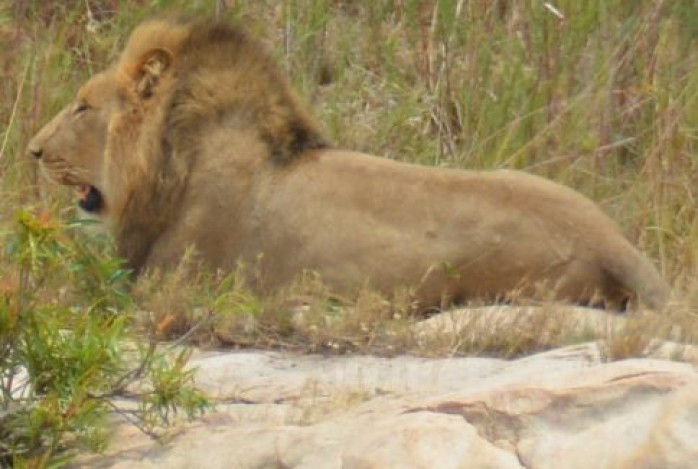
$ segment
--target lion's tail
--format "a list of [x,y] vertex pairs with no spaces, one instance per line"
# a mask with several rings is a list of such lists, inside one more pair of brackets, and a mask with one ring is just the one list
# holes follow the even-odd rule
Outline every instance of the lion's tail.
[[671,290],[670,286],[651,262],[626,240],[622,237],[620,249],[612,256],[605,256],[604,263],[606,269],[624,289],[634,292],[637,296],[640,303],[656,311],[663,310],[669,300]]

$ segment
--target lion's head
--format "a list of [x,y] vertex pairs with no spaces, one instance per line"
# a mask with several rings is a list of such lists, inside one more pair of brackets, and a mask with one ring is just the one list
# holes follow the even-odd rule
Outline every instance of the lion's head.
[[308,149],[324,146],[324,140],[297,100],[286,80],[263,49],[240,29],[223,23],[174,17],[162,17],[142,23],[132,34],[123,52],[115,64],[90,79],[80,88],[75,99],[32,138],[28,148],[29,153],[39,160],[49,176],[58,183],[77,188],[80,207],[104,218],[116,238],[120,253],[137,269],[139,262],[134,260],[145,258],[151,242],[167,225],[185,188],[191,167],[197,158],[201,132],[227,119],[245,120],[267,147],[269,159],[282,165]]
[[[142,191],[150,171],[157,171],[167,150],[157,147],[157,139],[165,133],[162,107],[168,104],[173,80],[164,81],[167,71],[172,68],[173,52],[184,37],[186,32],[154,23],[149,30],[149,39],[135,32],[118,63],[90,78],[79,90],[74,100],[37,133],[28,146],[29,153],[40,161],[48,176],[58,183],[76,187],[81,208],[109,219],[117,220],[130,214],[125,214],[129,200]],[[161,48],[153,40],[157,33],[164,43]]]
[[108,126],[114,115],[119,112],[120,101],[114,81],[113,73],[106,72],[96,75],[80,88],[73,102],[63,110],[32,139],[29,145],[29,152],[36,158],[41,160],[43,168],[49,177],[62,184],[76,187],[78,194],[80,207],[89,212],[101,212],[105,209],[101,181]]

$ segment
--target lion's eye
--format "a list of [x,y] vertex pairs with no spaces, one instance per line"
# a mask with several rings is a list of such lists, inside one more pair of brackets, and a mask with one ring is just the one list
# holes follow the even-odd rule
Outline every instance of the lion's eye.
[[74,109],[74,113],[76,114],[80,114],[89,109],[89,107],[87,103],[83,102],[78,102]]

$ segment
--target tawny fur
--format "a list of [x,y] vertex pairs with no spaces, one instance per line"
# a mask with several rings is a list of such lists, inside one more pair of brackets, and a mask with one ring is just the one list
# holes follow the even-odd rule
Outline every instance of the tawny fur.
[[573,190],[534,176],[512,171],[478,172],[438,169],[406,164],[349,151],[329,149],[320,131],[265,51],[236,27],[203,20],[164,18],[147,21],[135,30],[118,62],[86,83],[73,103],[35,136],[29,147],[55,179],[65,184],[91,185],[104,197],[100,213],[114,235],[119,253],[137,273],[145,269],[166,269],[176,265],[191,246],[209,268],[231,270],[242,263],[254,267],[250,282],[264,292],[293,282],[304,271],[318,271],[330,288],[350,292],[367,285],[387,293],[409,287],[421,309],[442,305],[444,297],[455,301],[504,299],[512,292],[617,308],[634,298],[655,309],[665,306],[670,289],[654,267],[623,236],[618,227],[594,203]]

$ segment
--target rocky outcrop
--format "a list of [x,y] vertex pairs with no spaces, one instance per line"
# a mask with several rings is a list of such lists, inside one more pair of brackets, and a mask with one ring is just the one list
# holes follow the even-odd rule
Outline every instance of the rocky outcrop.
[[75,467],[120,468],[329,468],[694,468],[698,460],[698,375],[692,364],[649,358],[604,363],[596,343],[558,349],[512,361],[484,358],[428,359],[402,356],[393,358],[296,356],[277,352],[216,352],[201,354],[192,361],[198,368],[198,383],[219,401],[216,410],[194,423],[180,426],[163,444],[155,442],[125,424],[118,427],[112,445],[106,454],[80,458]]

